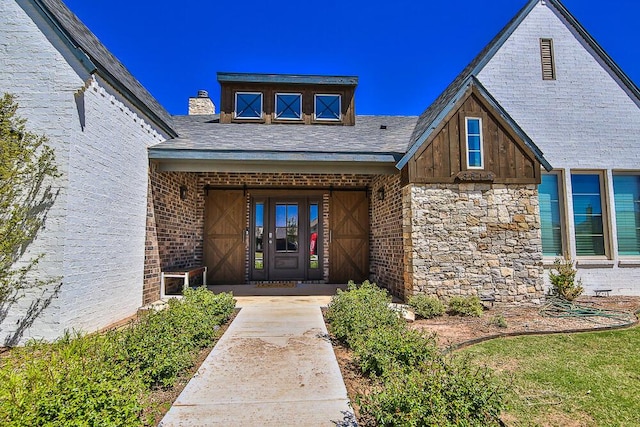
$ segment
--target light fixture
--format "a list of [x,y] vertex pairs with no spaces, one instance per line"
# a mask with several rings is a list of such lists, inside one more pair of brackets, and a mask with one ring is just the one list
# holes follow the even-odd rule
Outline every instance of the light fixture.
[[181,185],[179,189],[179,196],[181,200],[186,200],[187,196],[187,187],[183,185]]
[[382,186],[377,190],[377,194],[378,200],[383,201],[385,197],[385,191],[384,186]]

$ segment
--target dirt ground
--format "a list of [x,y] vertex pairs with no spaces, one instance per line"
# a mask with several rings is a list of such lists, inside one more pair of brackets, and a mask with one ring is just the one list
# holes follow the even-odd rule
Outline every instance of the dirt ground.
[[[454,347],[464,345],[470,341],[486,339],[495,336],[588,330],[618,326],[637,321],[634,312],[640,309],[640,297],[629,297],[614,296],[610,297],[581,297],[576,301],[578,305],[595,309],[612,310],[622,312],[614,318],[608,317],[613,313],[606,312],[609,316],[603,317],[552,317],[541,315],[541,309],[546,305],[524,306],[494,304],[493,308],[489,304],[485,304],[485,313],[480,317],[463,317],[446,315],[432,319],[419,319],[412,323],[410,327],[422,329],[435,334],[438,344],[441,348]],[[502,327],[497,324],[500,317],[504,319],[507,327]]]

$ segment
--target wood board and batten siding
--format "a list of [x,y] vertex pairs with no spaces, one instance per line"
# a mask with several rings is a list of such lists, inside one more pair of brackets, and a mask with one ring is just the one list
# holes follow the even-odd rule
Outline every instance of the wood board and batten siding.
[[369,274],[369,201],[366,191],[333,191],[330,198],[330,227],[329,260],[329,279],[331,283],[346,283],[350,280],[360,283],[368,278]]
[[[492,106],[473,86],[465,94],[406,165],[405,180],[415,183],[452,183],[470,181],[487,181],[497,184],[539,184],[541,177],[540,163],[532,151]],[[475,168],[471,171],[467,169],[466,154],[466,118],[481,118],[484,155],[484,168],[479,171]]]
[[245,282],[245,256],[246,198],[242,190],[209,190],[206,199],[204,241],[204,255],[205,263],[208,267],[208,273],[207,282],[216,285],[240,284]]
[[[286,84],[242,83],[221,83],[220,123],[248,122],[269,124],[273,123],[286,124],[303,124],[342,125],[351,126],[355,124],[355,87],[347,86],[321,86]],[[262,116],[259,120],[234,119],[235,101],[236,92],[250,92],[261,93],[263,97]],[[315,94],[333,94],[340,95],[341,117],[340,121],[320,121],[314,120],[314,99]],[[280,120],[275,117],[275,93],[290,94],[302,94],[302,116],[300,120]]]

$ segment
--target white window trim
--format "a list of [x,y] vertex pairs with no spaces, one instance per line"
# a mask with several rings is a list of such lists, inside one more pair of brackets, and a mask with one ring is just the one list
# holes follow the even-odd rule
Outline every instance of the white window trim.
[[[277,92],[274,96],[274,120],[293,121],[299,121],[303,120],[303,113],[302,94],[298,93]],[[299,110],[300,118],[295,118],[279,117],[277,109],[278,103],[278,96],[282,95],[295,95],[299,97],[300,101],[300,112]]]
[[[264,113],[263,102],[264,104],[264,94],[261,92],[247,92],[239,91],[235,92],[234,115],[234,119],[243,120],[261,120]],[[238,95],[260,95],[260,116],[256,117],[244,117],[238,116]]]
[[[613,260],[613,255],[612,251],[613,246],[611,230],[612,224],[611,220],[610,199],[609,195],[610,191],[609,187],[613,188],[608,176],[607,170],[597,169],[590,170],[586,169],[575,170],[571,169],[567,180],[571,185],[570,191],[571,197],[571,215],[572,231],[571,236],[573,248],[573,252],[576,260]],[[573,209],[573,199],[574,191],[571,178],[572,175],[599,175],[600,179],[600,196],[602,215],[604,247],[605,255],[577,255],[577,249],[575,227],[575,213]],[[589,264],[583,262],[583,265]]]
[[[485,162],[484,161],[484,148],[483,127],[482,118],[478,117],[465,117],[465,141],[466,163],[467,169],[478,170],[484,169]],[[470,166],[469,163],[469,120],[479,120],[480,150],[480,166]]]
[[[314,95],[314,120],[319,121],[333,122],[337,122],[342,121],[342,115],[341,108],[342,110],[341,99],[342,98],[341,94],[331,93],[318,93]],[[338,96],[338,106],[339,118],[318,118],[316,109],[317,105],[317,96]]]

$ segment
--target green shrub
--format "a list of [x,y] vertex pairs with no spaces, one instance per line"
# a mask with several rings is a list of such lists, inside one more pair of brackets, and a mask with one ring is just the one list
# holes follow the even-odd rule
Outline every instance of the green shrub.
[[355,341],[354,352],[356,361],[364,374],[383,375],[394,367],[416,367],[432,358],[437,352],[436,344],[434,338],[421,331],[407,328],[376,328],[369,331],[362,337]]
[[158,386],[167,386],[173,384],[181,372],[192,365],[196,354],[201,348],[212,345],[219,332],[219,325],[227,320],[233,311],[235,304],[231,294],[215,295],[203,288],[186,291],[183,300],[172,300],[167,310],[149,313],[123,329],[85,336],[68,334],[55,343],[32,343],[23,348],[14,348],[8,357],[0,358],[0,425],[17,426],[130,426],[148,425],[152,420],[144,420],[145,414],[152,415],[153,405],[149,399],[150,390]]
[[483,307],[481,302],[478,296],[469,296],[465,297],[459,296],[454,296],[449,300],[448,304],[448,308],[447,312],[452,315],[465,316],[478,317],[483,314]]
[[499,426],[498,417],[502,409],[504,391],[496,381],[489,369],[473,367],[467,359],[450,359],[442,357],[434,357],[431,361],[413,369],[397,369],[380,379],[372,392],[365,395],[360,395],[358,399],[360,405],[361,425],[393,426]]
[[103,335],[81,336],[66,336],[55,344],[31,343],[25,347],[12,350],[11,357],[4,359],[0,371],[0,425],[15,426],[59,426],[78,425],[111,426],[138,426],[143,424],[141,418],[144,405],[147,401],[148,392],[137,371],[123,364],[113,363],[111,356],[118,352],[118,343],[114,333]]
[[556,259],[554,262],[554,266],[549,272],[549,276],[551,284],[549,291],[551,295],[564,299],[568,301],[572,301],[582,294],[583,290],[580,279],[576,284],[575,278],[577,271],[574,267],[572,260],[564,260]]
[[414,295],[409,298],[408,305],[412,307],[417,315],[426,319],[432,318],[444,314],[445,310],[445,306],[437,297],[433,297],[422,294]]
[[179,373],[192,365],[197,351],[212,344],[217,337],[217,326],[225,322],[233,311],[235,304],[231,294],[213,294],[203,287],[193,290],[185,290],[183,299],[171,299],[167,310],[149,312],[139,320],[136,326],[123,331],[124,362],[138,366],[146,385],[168,387],[173,385]]
[[365,280],[360,286],[350,283],[347,291],[338,290],[337,294],[332,299],[325,314],[329,324],[329,330],[336,338],[350,345],[360,338],[369,330],[377,328],[398,329],[403,325],[396,312],[389,308],[391,298],[386,291]]
[[489,321],[489,324],[492,325],[496,326],[500,328],[507,328],[507,323],[505,317],[501,314],[496,314],[498,315],[494,315]]
[[[455,359],[443,356],[437,349],[434,339],[419,331],[409,329],[388,306],[390,299],[386,292],[365,281],[360,287],[351,284],[348,291],[338,293],[332,300],[327,313],[330,330],[353,349],[355,362],[365,374],[370,376],[373,382],[373,389],[357,397],[360,408],[360,426],[491,426],[499,424],[498,417],[503,405],[503,392],[489,370],[473,367],[467,359]],[[470,312],[470,308],[482,310],[480,299],[476,298],[458,298],[462,302],[455,305],[464,313]]]

